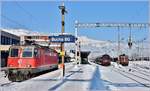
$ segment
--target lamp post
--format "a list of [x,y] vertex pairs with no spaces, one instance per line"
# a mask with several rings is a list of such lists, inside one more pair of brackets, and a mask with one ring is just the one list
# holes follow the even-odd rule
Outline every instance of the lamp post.
[[[65,24],[64,20],[65,16],[65,12],[66,14],[67,12],[65,8],[64,4],[63,2],[61,6],[59,6],[59,8],[61,11],[61,19],[62,17],[61,25],[62,23],[61,34],[63,35],[65,29],[64,28]],[[64,78],[65,74],[65,70],[64,59],[65,54],[64,49],[64,43],[61,43],[61,48],[62,56],[61,54],[62,58],[61,57],[62,62],[61,66],[62,68],[62,74]]]

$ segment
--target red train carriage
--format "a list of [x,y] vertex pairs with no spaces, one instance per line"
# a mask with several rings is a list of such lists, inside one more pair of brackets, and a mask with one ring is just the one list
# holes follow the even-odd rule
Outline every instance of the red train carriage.
[[59,67],[58,66],[58,55],[56,51],[51,49],[47,47],[45,47],[34,45],[29,45],[25,46],[11,46],[9,52],[10,50],[9,54],[7,66],[8,68],[7,72],[6,72],[8,75],[9,80],[14,81],[20,81],[28,79],[34,74],[51,69]]
[[101,60],[101,65],[106,66],[112,65],[111,64],[111,57],[109,55],[105,54],[106,55],[102,55]]
[[100,57],[96,58],[95,62],[103,66],[107,66],[111,65],[111,57],[109,55],[105,54]]
[[118,60],[120,64],[124,66],[128,66],[129,62],[128,56],[124,54],[119,56],[119,60]]

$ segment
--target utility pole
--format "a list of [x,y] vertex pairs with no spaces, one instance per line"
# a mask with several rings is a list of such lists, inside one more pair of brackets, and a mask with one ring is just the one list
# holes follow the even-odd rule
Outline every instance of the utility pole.
[[138,60],[140,57],[140,41],[136,42],[138,43]]
[[[149,43],[150,41],[150,18],[149,16],[148,23],[149,23],[148,30],[149,31],[148,34],[149,32],[148,38],[149,36],[148,41]],[[149,47],[148,52],[149,50],[149,62],[150,60],[150,45],[147,47]],[[149,1],[148,7],[149,6],[148,8],[150,9],[150,0]],[[150,16],[150,11],[148,11],[148,12]]]
[[131,30],[131,24],[129,24],[130,31],[128,44],[130,50],[132,47],[132,39],[131,35],[132,37]]
[[[137,22],[133,23],[116,23],[106,22],[108,23],[99,22],[91,23],[77,22],[76,24],[75,22],[76,28],[77,30],[78,28],[78,30],[82,28],[83,29],[92,28],[90,29],[95,28],[114,28],[118,29],[118,47],[117,52],[118,50],[117,54],[119,57],[120,51],[120,29],[126,28],[130,28],[130,34],[131,34],[131,28],[134,29],[141,28],[139,29],[144,28],[149,28],[149,32],[150,30],[150,24],[148,23],[135,23]],[[132,47],[131,35],[130,37],[130,39],[128,43],[129,47]],[[129,49],[128,51],[130,51]],[[150,23],[150,20],[149,21]]]
[[[59,8],[61,11],[61,15],[62,21],[61,22],[62,26],[61,33],[63,35],[65,29],[64,28],[65,24],[64,20],[65,16],[65,12],[66,14],[67,12],[65,9],[64,3],[63,2],[61,6],[59,6]],[[65,75],[65,71],[64,58],[65,54],[64,47],[64,43],[61,43],[61,50],[62,56],[61,54],[62,58],[62,62],[61,64],[62,70],[62,74],[64,78]]]
[[79,40],[79,65],[81,65],[81,42]]
[[119,61],[120,49],[120,27],[118,25],[118,59]]
[[[78,62],[78,29],[79,28],[75,27],[75,38],[76,36],[75,45],[76,49],[75,50],[75,55],[76,65]],[[78,21],[76,19],[75,24],[78,24]]]

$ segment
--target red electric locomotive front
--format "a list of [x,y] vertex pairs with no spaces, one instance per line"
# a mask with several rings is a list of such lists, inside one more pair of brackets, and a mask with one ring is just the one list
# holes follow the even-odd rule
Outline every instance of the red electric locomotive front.
[[124,54],[119,56],[119,60],[118,60],[121,65],[124,66],[128,66],[129,62],[128,56]]
[[110,66],[111,64],[111,57],[109,55],[105,54],[103,55],[102,55],[101,59],[100,63],[101,61],[101,65],[106,66]]
[[58,68],[58,61],[59,61],[58,57],[58,53],[54,50],[47,47],[40,46],[34,45],[28,45],[24,46],[11,46],[9,51],[11,52],[9,54],[7,66],[8,68],[7,72],[9,80],[14,81],[22,81],[28,79],[32,76],[37,73],[51,69]]

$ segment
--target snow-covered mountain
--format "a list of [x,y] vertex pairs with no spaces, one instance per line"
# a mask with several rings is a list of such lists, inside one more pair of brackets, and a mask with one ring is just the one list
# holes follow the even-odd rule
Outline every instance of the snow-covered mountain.
[[[120,54],[124,54],[124,53],[131,56],[132,54],[132,56],[135,55],[144,56],[148,56],[149,54],[147,50],[140,50],[140,52],[139,54],[138,49],[137,50],[138,45],[133,43],[132,49],[129,49],[128,44],[129,43],[120,43],[120,52],[118,52],[118,44],[117,40],[116,42],[109,41],[105,41],[92,39],[88,37],[84,36],[80,36],[79,39],[81,43],[81,51],[91,51],[90,57],[91,56],[99,56],[104,54],[108,54],[114,57],[117,57],[118,53]],[[71,43],[73,44],[65,44],[66,51],[67,50],[75,50],[75,44]]]
[[[104,41],[92,39],[85,36],[81,36],[80,35],[79,40],[81,44],[81,51],[91,51],[91,54],[96,56],[101,55],[106,53],[111,55],[113,56],[117,56],[118,50],[117,52],[118,48],[117,50],[118,46],[118,44],[116,42]],[[66,51],[67,50],[74,50],[75,48],[75,44],[65,44]],[[120,44],[122,52],[126,50],[123,49],[125,49],[129,46],[122,44]]]
[[[101,55],[106,53],[111,55],[112,56],[117,56],[118,52],[118,44],[117,42],[107,41],[98,40],[92,39],[86,36],[81,36],[80,35],[79,40],[81,44],[81,51],[91,51],[92,55]],[[24,29],[1,29],[1,30],[14,34],[19,36],[24,35],[47,35],[49,34],[45,34],[34,31],[32,31]],[[139,47],[135,44],[133,44],[133,46],[131,50],[129,50],[127,43],[120,43],[120,54],[124,53],[130,55],[130,54],[134,54],[134,56],[137,52],[138,54],[137,47]],[[65,50],[69,51],[70,50],[75,50],[75,43],[66,43],[65,46]],[[147,50],[143,50],[145,51],[141,51],[142,53],[140,54],[144,55],[148,55]],[[52,33],[50,34],[54,34],[56,33]]]
[[23,29],[0,29],[3,31],[8,32],[15,35],[19,36],[24,35],[32,35],[30,34],[35,35],[42,35],[44,33],[41,33],[34,31]]

